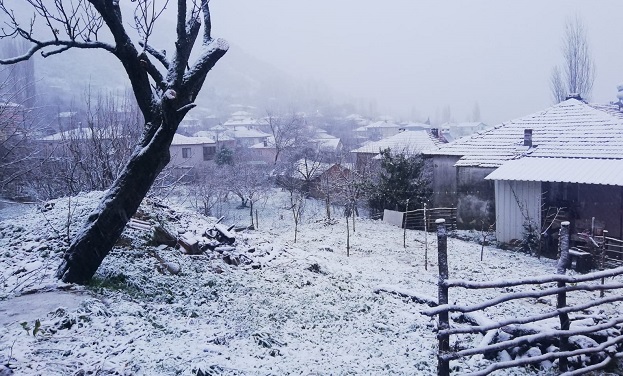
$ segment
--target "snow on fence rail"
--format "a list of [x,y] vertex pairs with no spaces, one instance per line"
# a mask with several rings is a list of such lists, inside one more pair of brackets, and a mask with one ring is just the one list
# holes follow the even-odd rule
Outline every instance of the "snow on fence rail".
[[[469,356],[498,354],[503,351],[523,345],[542,343],[549,344],[550,351],[533,353],[529,357],[501,360],[469,375],[487,375],[493,371],[539,363],[558,359],[558,369],[566,375],[578,375],[605,368],[614,359],[623,357],[623,336],[621,332],[623,321],[623,316],[603,318],[593,325],[570,328],[570,313],[576,313],[608,303],[623,301],[623,297],[618,290],[623,289],[623,283],[605,283],[604,278],[623,275],[623,267],[577,276],[566,276],[565,272],[570,262],[569,249],[569,222],[563,222],[561,230],[561,254],[557,266],[556,274],[539,276],[514,280],[505,280],[482,282],[448,279],[447,238],[445,220],[436,220],[437,228],[439,277],[438,286],[438,299],[439,305],[422,311],[426,316],[438,316],[438,375],[445,376],[450,375],[450,361]],[[557,295],[556,309],[551,311],[526,317],[512,317],[497,321],[490,320],[478,312],[504,302],[527,298],[541,298],[550,295]],[[469,306],[448,303],[449,288],[480,289],[490,289],[529,285],[539,285],[556,282],[556,287],[536,289],[532,291],[501,294],[497,297]],[[484,335],[479,346],[458,350],[450,350],[450,336],[460,334]],[[575,291],[601,291],[601,297],[579,305],[567,306],[567,293]],[[522,324],[534,323],[558,316],[560,322],[559,329],[536,330],[536,326],[522,326]],[[474,326],[450,327],[450,312],[458,312],[463,314],[463,319],[473,322]],[[569,370],[569,358],[582,356],[589,361],[579,363],[575,370]],[[578,345],[580,336],[585,336],[591,346]],[[603,291],[611,290],[616,294],[604,298]],[[598,284],[582,283],[601,280]],[[577,349],[571,348],[572,342],[576,344]],[[497,339],[501,339],[498,343],[492,343]]]

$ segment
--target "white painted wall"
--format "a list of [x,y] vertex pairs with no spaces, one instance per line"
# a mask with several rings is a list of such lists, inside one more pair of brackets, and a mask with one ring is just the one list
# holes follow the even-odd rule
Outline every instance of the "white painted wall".
[[522,239],[523,225],[527,217],[540,229],[541,217],[541,182],[505,181],[495,181],[496,228],[496,236],[498,241],[505,242],[509,242],[514,239]]
[[402,212],[389,210],[385,209],[384,212],[383,218],[383,222],[391,224],[402,228],[404,213]]

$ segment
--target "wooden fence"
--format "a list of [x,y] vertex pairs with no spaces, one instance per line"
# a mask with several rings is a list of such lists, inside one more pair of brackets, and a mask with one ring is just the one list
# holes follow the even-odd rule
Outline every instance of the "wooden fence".
[[445,219],[446,227],[450,229],[456,229],[457,217],[457,212],[456,208],[433,208],[429,209],[425,208],[405,212],[404,222],[403,227],[409,229],[434,231],[435,226],[434,225],[436,220],[441,219]]
[[585,245],[580,245],[576,247],[591,254],[593,262],[592,263],[594,267],[600,267],[601,269],[618,267],[623,266],[623,240],[614,238],[608,236],[608,231],[604,230],[602,236],[594,236],[596,237],[585,236]]
[[[450,361],[479,354],[493,354],[525,344],[552,343],[558,347],[558,351],[549,351],[529,357],[499,361],[468,375],[486,375],[497,370],[536,364],[557,359],[559,371],[565,375],[579,375],[606,368],[614,358],[623,358],[623,337],[621,327],[623,316],[609,317],[593,325],[570,328],[571,319],[570,314],[575,314],[579,317],[588,309],[609,303],[623,301],[623,297],[618,290],[623,288],[623,282],[604,282],[605,278],[623,275],[623,267],[576,276],[564,275],[570,261],[569,248],[569,222],[564,222],[561,231],[561,254],[557,266],[556,274],[519,279],[482,282],[449,279],[448,268],[446,225],[443,220],[437,220],[439,278],[438,285],[438,306],[421,312],[429,316],[438,316],[438,375],[445,376],[450,375]],[[452,326],[449,319],[451,312],[457,312],[474,317],[484,317],[473,313],[510,301],[529,298],[540,298],[556,294],[557,300],[556,308],[542,313],[526,317],[511,317],[496,321],[486,319],[474,320],[474,326]],[[516,286],[539,285],[530,291],[501,294],[495,298],[472,305],[449,304],[448,296],[450,289],[506,289]],[[483,340],[479,346],[465,349],[451,349],[450,342],[451,336],[484,334]],[[579,291],[600,291],[600,298],[596,298],[574,306],[567,305],[567,294]],[[560,321],[559,328],[545,331],[531,331],[522,329],[521,324],[540,322],[557,316]],[[598,355],[600,359],[596,363],[578,367],[574,370],[569,370],[568,360],[572,357]],[[569,340],[571,336],[592,336],[601,340],[591,347],[572,348]],[[497,335],[502,332],[510,333],[499,342],[494,343]],[[613,290],[604,298],[603,291]],[[589,285],[588,281],[600,281]]]

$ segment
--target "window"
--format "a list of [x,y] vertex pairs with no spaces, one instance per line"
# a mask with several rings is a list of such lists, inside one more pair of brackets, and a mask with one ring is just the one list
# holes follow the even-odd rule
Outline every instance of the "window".
[[216,153],[216,147],[214,146],[204,146],[203,149],[203,160],[206,161],[214,159],[214,157]]
[[182,158],[187,159],[191,157],[191,148],[182,148]]

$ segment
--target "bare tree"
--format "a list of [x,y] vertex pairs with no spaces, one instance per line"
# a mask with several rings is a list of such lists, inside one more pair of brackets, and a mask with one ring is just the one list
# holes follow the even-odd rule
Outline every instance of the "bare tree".
[[302,117],[294,113],[286,117],[276,115],[269,111],[264,121],[267,123],[273,138],[275,150],[274,164],[276,164],[284,154],[287,154],[299,148],[309,141],[309,132]]
[[590,97],[595,77],[595,65],[591,56],[586,30],[580,18],[576,17],[566,22],[562,46],[562,50],[564,61],[562,68],[558,67],[554,67],[550,80],[550,87],[554,101],[558,103],[566,99],[569,94],[576,94],[585,99]]
[[[140,40],[136,45],[124,23],[118,0],[24,0],[34,12],[29,22],[22,22],[11,8],[15,1],[0,0],[0,13],[5,19],[5,25],[0,34],[0,38],[20,38],[30,42],[30,49],[24,54],[0,60],[0,64],[6,65],[28,60],[37,52],[47,57],[72,49],[98,49],[110,52],[123,65],[145,122],[145,127],[131,157],[96,209],[89,217],[83,228],[73,240],[56,275],[66,282],[86,283],[92,277],[121,234],[126,224],[135,212],[156,178],[170,160],[169,148],[173,137],[180,123],[189,110],[195,106],[194,101],[204,83],[207,74],[229,48],[224,40],[212,38],[209,0],[186,1],[178,0],[175,30],[175,50],[167,55],[147,42],[161,11],[150,12],[151,4],[156,4],[155,0],[138,0],[134,2],[138,8],[133,18]],[[190,57],[203,25],[201,49],[195,61],[191,63]],[[41,39],[39,30],[36,34],[33,27],[38,24],[45,28],[48,37]],[[162,1],[159,9],[164,9],[169,1]],[[143,9],[148,16],[142,18]]]
[[238,161],[233,165],[228,165],[223,167],[226,171],[227,178],[225,179],[228,183],[228,189],[239,198],[241,203],[240,208],[249,208],[249,212],[252,226],[254,225],[253,217],[254,211],[254,206],[257,202],[266,197],[270,187],[268,178],[269,176],[268,166],[260,164],[255,164],[243,161]]
[[119,175],[124,164],[132,154],[133,147],[140,136],[142,118],[133,97],[126,95],[119,96],[112,92],[104,94],[100,93],[92,93],[89,87],[85,93],[84,111],[74,112],[84,112],[84,116],[71,118],[60,126],[61,132],[44,138],[35,142],[50,156],[41,162],[40,168],[33,170],[38,176],[27,183],[33,187],[32,191],[40,198],[46,199],[75,194],[81,191],[103,190],[109,187]]
[[190,195],[191,204],[204,215],[209,216],[220,216],[220,214],[216,213],[217,205],[225,200],[229,192],[228,187],[224,184],[225,172],[223,168],[213,168],[199,173],[197,178],[193,183],[188,186]]

